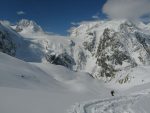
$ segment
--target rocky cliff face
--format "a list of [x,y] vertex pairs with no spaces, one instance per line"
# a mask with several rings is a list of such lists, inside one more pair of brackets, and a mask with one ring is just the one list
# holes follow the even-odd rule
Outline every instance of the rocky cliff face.
[[75,66],[75,61],[74,60],[71,56],[66,53],[64,53],[57,55],[54,53],[48,53],[50,54],[46,54],[46,60],[51,63],[57,65],[61,65],[70,69],[74,68],[73,67],[74,64]]
[[0,31],[0,51],[10,55],[13,56],[15,56],[16,49],[15,45],[12,41],[11,39],[6,32],[4,32]]
[[[86,56],[86,62],[85,60],[81,60],[79,64],[77,62],[77,65],[82,64],[84,68],[87,72],[91,73],[93,77],[100,79],[107,78],[107,80],[111,80],[121,71],[125,70],[129,70],[138,66],[143,65],[149,65],[150,63],[150,33],[146,32],[146,24],[144,28],[130,21],[117,21],[119,22],[113,21],[107,21],[105,22],[101,22],[93,23],[92,27],[92,22],[90,23],[83,24],[77,28],[75,28],[72,32],[72,36],[76,39],[73,41],[83,42],[78,45],[79,46],[83,49],[83,55],[81,56]],[[79,32],[82,32],[81,28],[84,32],[80,34]],[[91,66],[88,65],[91,63]],[[89,71],[89,67],[91,68]],[[79,56],[78,59],[79,61]]]

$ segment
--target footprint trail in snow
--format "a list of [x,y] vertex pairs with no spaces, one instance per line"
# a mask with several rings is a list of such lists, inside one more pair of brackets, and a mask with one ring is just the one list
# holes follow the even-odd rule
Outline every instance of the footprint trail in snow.
[[77,104],[73,106],[72,107],[68,112],[69,113],[135,113],[134,110],[131,109],[132,105],[136,103],[141,98],[148,93],[144,93],[142,94],[138,94],[127,96],[123,96],[110,99],[100,100],[82,103],[83,104]]

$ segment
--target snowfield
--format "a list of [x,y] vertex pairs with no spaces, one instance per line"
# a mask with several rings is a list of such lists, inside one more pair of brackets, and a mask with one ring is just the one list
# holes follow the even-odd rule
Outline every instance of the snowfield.
[[134,113],[132,109],[131,108],[134,103],[139,100],[140,95],[133,95],[135,96],[121,97],[120,97],[112,99],[100,100],[98,102],[98,100],[84,104],[79,105],[81,104],[75,106],[73,110],[74,111],[69,112],[72,113],[105,113],[103,112],[110,113]]
[[[81,102],[90,99],[98,98],[99,94],[101,94],[101,96],[105,96],[107,91],[107,95],[111,95],[109,93],[109,89],[105,88],[103,84],[96,81],[86,73],[81,73],[73,72],[61,66],[57,66],[50,64],[30,64],[12,57],[0,52],[0,87],[0,112],[5,113],[27,113],[25,112],[32,113],[42,113],[40,112],[48,113],[50,112],[55,113],[59,113],[63,112],[65,113],[68,108],[72,105],[77,102]],[[59,105],[59,109],[57,108]],[[90,82],[91,84],[88,83]],[[98,87],[96,88],[93,87]]]
[[79,105],[79,103],[73,106],[72,107],[69,111],[68,109],[68,113],[144,113],[142,112],[147,113],[150,111],[148,105],[149,107],[150,98],[150,94],[149,90],[144,90],[143,94],[141,89],[141,93],[134,93],[129,95],[123,96],[118,96],[114,98],[97,100],[94,101],[94,100],[88,102],[80,103]]

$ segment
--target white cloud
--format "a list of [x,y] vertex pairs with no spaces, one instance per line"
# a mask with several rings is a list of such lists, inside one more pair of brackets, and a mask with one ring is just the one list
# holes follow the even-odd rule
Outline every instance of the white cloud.
[[99,19],[99,16],[97,15],[93,15],[92,18],[95,19]]
[[17,15],[24,15],[27,14],[23,11],[19,11],[18,10]]
[[76,22],[71,22],[71,25],[75,26],[80,24]]
[[91,17],[94,19],[99,19],[99,17],[100,13],[98,11],[96,14]]
[[149,15],[150,13],[150,0],[106,0],[108,1],[104,4],[103,9],[103,13],[104,13],[110,18],[120,18],[118,19],[122,18],[133,19],[137,19],[145,15]]

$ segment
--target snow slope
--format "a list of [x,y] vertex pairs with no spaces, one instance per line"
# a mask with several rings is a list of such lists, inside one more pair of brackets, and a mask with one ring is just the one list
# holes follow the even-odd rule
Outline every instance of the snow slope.
[[[109,96],[109,88],[104,87],[104,84],[100,83],[89,76],[88,74],[73,72],[64,67],[60,66],[56,66],[51,64],[40,64],[34,63],[31,64],[17,59],[0,52],[0,73],[1,71],[0,78],[0,112],[7,113],[9,112],[14,113],[27,113],[25,112],[34,113],[42,113],[40,112],[49,113],[49,112],[56,113],[60,113],[64,112],[65,113],[69,106],[74,104],[74,103],[96,98],[100,95],[101,97],[106,96],[105,92],[107,92],[107,96]],[[88,83],[90,82],[91,84]]]
[[0,85],[2,87],[22,88],[29,89],[41,87],[45,88],[52,87],[56,87],[56,88],[61,86],[50,76],[39,68],[32,65],[23,61],[17,59],[0,52]]
[[[25,112],[34,113],[50,113],[48,112],[57,113],[67,113],[65,112],[72,113],[101,113],[106,112],[111,113],[115,112],[116,113],[140,113],[142,112],[149,113],[150,110],[148,106],[150,102],[150,86],[149,88],[150,83],[147,78],[147,83],[134,87],[123,88],[119,89],[115,87],[105,84],[101,80],[101,82],[94,79],[86,73],[73,72],[66,68],[62,66],[58,66],[47,63],[27,63],[7,55],[3,53],[0,53],[0,73],[1,71],[0,78],[0,112],[5,113],[11,112],[12,113],[27,113]],[[112,90],[112,87],[115,91],[115,97],[111,97],[110,91]]]
[[[73,107],[69,112],[70,113],[105,113],[103,112],[110,113],[144,113],[142,112],[147,113],[149,113],[150,109],[149,110],[148,105],[144,104],[143,103],[143,102],[148,104],[150,101],[150,93],[148,92],[146,93],[140,94],[136,94],[128,96],[122,96],[115,98],[111,99],[97,100],[90,102],[89,102],[82,104],[78,104],[74,106]],[[140,104],[140,108],[139,106]]]

